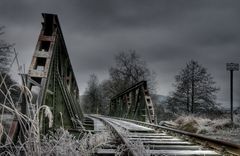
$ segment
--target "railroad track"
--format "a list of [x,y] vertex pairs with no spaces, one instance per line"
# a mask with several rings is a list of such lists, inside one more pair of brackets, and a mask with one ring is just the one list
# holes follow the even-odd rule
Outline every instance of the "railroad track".
[[[239,145],[232,144],[217,140],[208,138],[190,133],[177,130],[165,127],[137,121],[133,120],[114,118],[109,118],[104,116],[90,115],[89,118],[94,121],[94,127],[99,131],[109,129],[114,133],[117,138],[119,138],[120,142],[125,145],[125,152],[121,155],[130,155],[134,156],[149,155],[175,156],[201,155],[204,156],[220,156],[222,155],[227,156],[229,155],[238,156],[240,152],[240,148]],[[105,147],[107,148],[102,147],[96,151],[95,155],[116,155],[116,147],[112,148]]]

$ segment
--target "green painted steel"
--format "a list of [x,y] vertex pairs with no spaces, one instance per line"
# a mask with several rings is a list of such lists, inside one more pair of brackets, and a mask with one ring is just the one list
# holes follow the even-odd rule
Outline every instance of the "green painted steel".
[[156,116],[154,111],[154,107],[147,87],[147,83],[146,81],[142,81],[138,83],[129,88],[113,97],[111,100],[110,107],[110,116],[125,118],[137,120],[147,122],[154,123],[158,122],[156,120]]
[[[61,29],[57,15],[43,13],[42,15],[44,20],[42,24],[42,27],[31,63],[29,69],[28,74],[24,74],[24,81],[31,92],[34,98],[30,101],[26,102],[26,98],[23,97],[21,112],[29,117],[33,119],[35,113],[41,106],[45,105],[49,106],[50,109],[53,114],[53,126],[49,128],[49,118],[45,117],[44,110],[40,111],[39,123],[40,129],[42,134],[46,134],[49,130],[53,130],[63,126],[65,129],[75,133],[80,131],[82,128],[83,113],[80,106],[79,95],[79,91],[74,73],[71,64]],[[20,134],[25,134],[24,130],[19,129],[21,125],[16,118],[12,123],[9,136],[13,140]]]
[[[44,21],[42,24],[42,29],[40,33],[38,41],[29,70],[28,77],[28,86],[31,91],[35,85],[29,81],[30,79],[38,82],[40,86],[39,93],[35,102],[37,106],[46,105],[50,107],[53,114],[53,129],[58,128],[63,125],[65,129],[81,129],[81,120],[83,119],[83,115],[82,111],[80,107],[79,96],[79,91],[74,73],[71,64],[61,29],[57,15],[51,14],[42,14]],[[48,120],[46,117],[42,117],[42,132],[45,133],[49,130],[48,125]]]

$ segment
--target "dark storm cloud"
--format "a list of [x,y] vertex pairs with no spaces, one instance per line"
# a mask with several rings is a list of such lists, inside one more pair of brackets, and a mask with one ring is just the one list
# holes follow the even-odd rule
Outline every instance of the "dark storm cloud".
[[[40,24],[41,18],[40,13],[45,12],[58,14],[63,33],[76,76],[78,80],[81,93],[83,93],[89,74],[96,73],[101,80],[107,77],[108,68],[114,63],[114,54],[120,51],[125,51],[129,49],[135,49],[146,61],[149,67],[157,73],[158,86],[157,87],[159,94],[166,95],[173,90],[172,85],[174,78],[178,71],[185,66],[186,62],[192,59],[198,60],[200,64],[208,68],[208,70],[214,77],[221,90],[218,95],[218,100],[226,104],[229,97],[228,88],[229,75],[225,68],[225,62],[239,62],[240,38],[240,1],[234,0],[175,0],[171,1],[167,0],[70,0],[67,1],[51,0],[34,1],[30,0],[15,1],[7,0],[2,0],[0,3],[0,24],[6,26],[6,39],[10,42],[15,42],[17,50],[21,51],[22,62],[28,65],[32,56],[41,26]],[[235,101],[239,106],[240,104],[240,85],[240,74],[235,72],[235,79],[236,83],[235,90]]]

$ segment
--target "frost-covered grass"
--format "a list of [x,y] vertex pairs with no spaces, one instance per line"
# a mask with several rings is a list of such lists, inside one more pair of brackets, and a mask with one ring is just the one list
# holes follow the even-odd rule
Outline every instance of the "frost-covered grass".
[[[1,80],[0,84],[0,88],[4,88],[4,90],[0,89],[0,93],[4,98],[0,104],[0,108],[1,112],[0,116],[1,134],[1,149],[5,148],[9,150],[1,151],[5,154],[12,155],[23,155],[21,154],[30,155],[39,155],[41,149],[40,144],[40,128],[41,126],[39,121],[40,111],[44,111],[45,116],[49,118],[49,127],[51,127],[53,118],[52,113],[49,107],[45,105],[40,106],[36,105],[35,106],[31,103],[32,99],[32,95],[30,91],[23,82],[23,85],[15,84],[8,86],[6,84],[6,74],[4,75],[0,74]],[[4,121],[6,120],[6,116],[5,112],[7,112],[13,116],[17,120],[20,125],[21,132],[25,132],[22,137],[17,143],[13,143],[13,139],[9,137],[8,132],[8,128],[10,124],[7,125]],[[27,112],[32,112],[30,116],[22,113],[18,108],[20,101],[14,101],[11,94],[14,89],[21,89],[20,97],[22,95],[26,97]],[[5,139],[3,141],[2,139],[4,135]]]
[[[41,135],[40,132],[41,128],[40,115],[41,110],[43,110],[44,114],[49,120],[49,127],[52,127],[53,116],[51,111],[49,107],[45,105],[38,107],[35,109],[31,109],[33,116],[27,116],[21,113],[17,107],[17,103],[14,103],[11,97],[11,86],[6,92],[0,91],[5,97],[4,103],[0,103],[0,108],[2,112],[0,118],[1,116],[0,129],[0,140],[4,134],[6,141],[0,144],[0,149],[5,149],[0,151],[0,155],[8,155],[12,156],[29,155],[35,156],[46,155],[51,155],[66,156],[64,155],[73,156],[77,155],[84,156],[91,155],[96,148],[100,148],[109,142],[113,138],[111,133],[105,131],[98,133],[94,134],[83,131],[81,140],[77,138],[72,135],[66,130],[62,128],[58,129],[54,133],[52,132],[46,135]],[[21,129],[25,131],[24,140],[20,140],[16,143],[13,142],[9,136],[7,128],[5,121],[6,117],[6,111],[17,118],[19,122],[22,126]],[[32,95],[27,87],[18,85],[18,86],[25,95],[27,95],[27,105],[32,106],[33,104],[31,103]],[[3,85],[6,82],[2,82]]]
[[238,143],[240,144],[240,115],[235,115],[234,118],[234,124],[233,122],[232,124],[230,119],[225,117],[217,119],[210,119],[205,117],[201,117],[193,116],[189,115],[191,116],[181,116],[176,119],[176,120],[172,122],[175,123],[177,128],[187,131],[199,134],[208,135],[206,136],[211,136],[218,139],[225,140],[233,142]]
[[72,135],[66,130],[65,131],[63,128],[57,129],[55,133],[50,133],[47,135],[41,137],[43,137],[39,143],[39,152],[29,151],[32,150],[27,147],[29,146],[24,146],[24,144],[28,144],[28,141],[23,144],[21,149],[19,149],[20,146],[12,146],[3,151],[0,155],[5,155],[16,156],[24,155],[22,154],[29,156],[29,155],[36,156],[34,155],[45,156],[55,155],[60,156],[85,156],[92,155],[92,153],[94,153],[97,148],[101,148],[112,140],[112,134],[108,132],[103,132],[95,134],[88,133],[84,133],[83,137],[80,140]]
[[78,155],[81,156],[86,156],[90,155],[95,152],[96,149],[101,147],[109,143],[112,139],[112,134],[106,131],[94,134],[88,133],[84,133],[84,135],[80,140],[72,135],[67,131],[63,129],[58,129],[56,133],[52,133],[44,137],[45,138],[41,140],[41,154],[39,155],[50,155],[67,156],[65,155],[72,156]]
[[[80,140],[72,135],[66,130],[62,128],[58,129],[54,133],[52,132],[46,135],[41,135],[41,119],[40,115],[45,115],[48,119],[49,123],[48,126],[52,128],[53,120],[53,116],[51,111],[49,107],[45,105],[39,106],[37,104],[33,104],[32,101],[33,97],[31,91],[27,88],[26,83],[23,82],[22,85],[18,84],[14,84],[9,87],[6,83],[7,75],[0,73],[0,93],[5,99],[1,99],[0,106],[0,155],[18,156],[23,155],[30,156],[51,155],[66,156],[78,155],[87,156],[96,149],[107,143],[112,138],[111,133],[107,132],[103,132],[96,134],[86,133],[84,130],[83,132],[81,140]],[[23,139],[18,139],[17,143],[13,141],[8,134],[9,128],[11,124],[10,120],[14,117],[20,125],[21,131],[26,132],[22,136]],[[21,104],[20,100],[24,95],[26,103],[27,109],[28,115],[24,114],[20,111]],[[13,98],[12,91],[16,90],[18,88],[21,92],[19,96],[19,101],[14,101]],[[17,60],[17,54],[12,63]],[[17,69],[20,69],[19,64]]]

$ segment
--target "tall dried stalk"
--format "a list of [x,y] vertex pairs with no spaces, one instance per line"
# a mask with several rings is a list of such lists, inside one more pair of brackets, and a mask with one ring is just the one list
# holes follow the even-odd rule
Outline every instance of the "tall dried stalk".
[[[0,115],[0,137],[5,136],[7,141],[3,144],[0,144],[0,156],[4,155],[15,156],[25,155],[30,156],[52,155],[65,156],[65,155],[72,156],[77,155],[84,156],[91,155],[98,148],[108,143],[112,138],[112,134],[109,132],[105,132],[94,134],[82,132],[83,137],[80,140],[72,135],[66,130],[64,130],[63,120],[62,123],[62,128],[57,129],[55,133],[51,132],[49,134],[41,136],[40,132],[41,128],[41,118],[44,114],[49,120],[49,127],[51,127],[53,123],[53,116],[50,108],[46,105],[39,106],[38,104],[33,104],[32,99],[33,97],[31,91],[27,88],[26,83],[24,78],[22,76],[22,85],[16,84],[7,87],[6,82],[6,75],[2,75],[0,72],[0,76],[2,80],[0,83],[0,89],[3,84],[7,91],[0,90],[0,94],[4,95],[4,102],[0,103],[0,107],[2,111]],[[21,131],[24,132],[23,139],[18,139],[18,143],[14,143],[9,136],[3,126],[4,114],[5,110],[11,113],[18,122],[20,126]],[[20,103],[20,97],[18,102],[14,103],[11,93],[15,88],[19,88],[21,91],[20,96],[23,96],[27,110],[27,112],[32,112],[28,115],[24,114],[17,108]],[[15,57],[12,63],[16,62],[20,73],[21,72],[16,52],[15,53]]]

